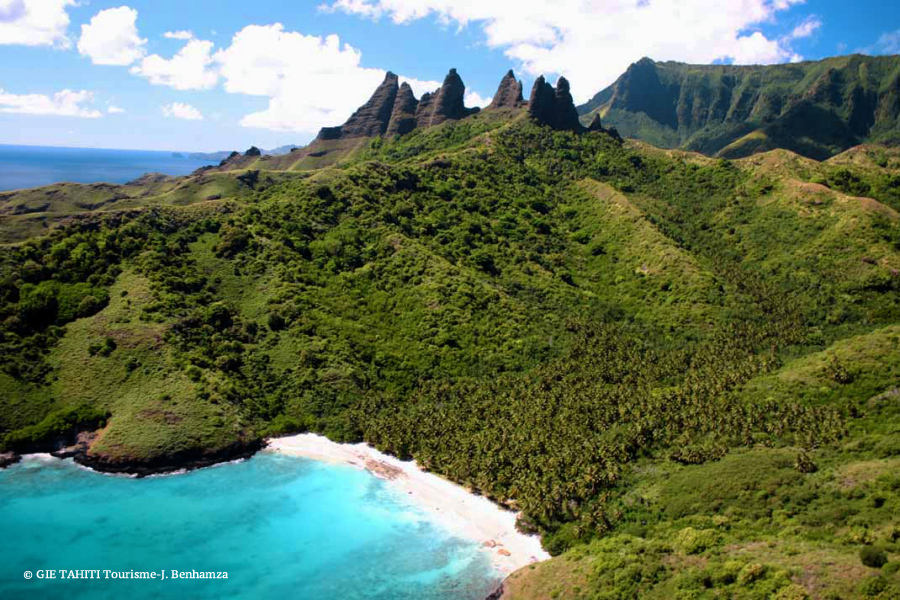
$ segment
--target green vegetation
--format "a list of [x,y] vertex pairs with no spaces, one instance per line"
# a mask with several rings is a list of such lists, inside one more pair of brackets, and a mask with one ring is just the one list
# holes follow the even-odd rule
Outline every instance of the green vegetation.
[[621,135],[645,141],[662,148],[680,148],[728,158],[737,158],[778,148],[788,149],[804,156],[822,160],[865,142],[897,144],[900,140],[900,114],[897,109],[900,98],[900,75],[898,57],[853,55],[829,58],[819,61],[765,66],[695,65],[673,62],[656,62],[645,58],[632,65],[618,80],[578,108],[583,123],[588,125],[595,114],[599,114],[605,126],[615,126]]
[[90,430],[103,425],[109,416],[107,412],[89,405],[82,405],[58,410],[49,414],[37,424],[24,427],[6,435],[3,441],[5,448],[25,452],[57,437],[71,436],[71,432],[85,429]]
[[39,237],[17,229],[20,241],[0,252],[0,428],[7,446],[44,439],[68,411],[85,406],[110,417],[88,451],[105,464],[158,464],[192,452],[212,452],[267,435],[313,430],[340,441],[365,440],[522,512],[521,528],[539,533],[555,559],[517,573],[508,584],[511,598],[723,598],[887,597],[898,592],[900,413],[900,240],[895,153],[875,147],[858,148],[820,164],[780,150],[732,162],[620,143],[603,133],[552,132],[521,118],[505,119],[485,114],[388,140],[304,149],[287,158],[244,157],[233,168],[189,177],[221,177],[224,194],[215,201],[172,203],[150,194],[132,211],[90,210]]

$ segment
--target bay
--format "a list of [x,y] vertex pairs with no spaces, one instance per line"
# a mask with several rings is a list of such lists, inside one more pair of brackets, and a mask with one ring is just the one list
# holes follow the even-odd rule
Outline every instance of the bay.
[[[248,460],[176,475],[138,479],[100,474],[80,468],[71,461],[32,456],[0,473],[0,556],[4,556],[0,586],[1,598],[233,598],[377,600],[459,600],[484,598],[500,580],[475,541],[456,538],[381,479],[359,469],[265,451]],[[24,571],[91,569],[115,571],[165,571],[166,580],[108,579],[24,579]],[[228,579],[171,579],[171,570],[228,572]]]

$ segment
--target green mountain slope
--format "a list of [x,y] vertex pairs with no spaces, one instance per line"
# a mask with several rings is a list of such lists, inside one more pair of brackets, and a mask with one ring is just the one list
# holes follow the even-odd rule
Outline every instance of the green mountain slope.
[[[159,469],[246,453],[265,435],[312,430],[346,441],[365,440],[522,512],[521,528],[539,533],[555,559],[517,573],[506,583],[505,598],[731,597],[786,598],[894,594],[900,587],[895,566],[900,549],[900,487],[893,469],[898,455],[897,365],[900,312],[900,174],[894,150],[866,145],[821,163],[781,150],[732,161],[620,141],[604,132],[564,133],[531,123],[521,111],[486,112],[393,139],[354,139],[352,147],[309,148],[267,160],[248,155],[184,179],[110,189],[127,207],[80,201],[84,187],[28,190],[0,197],[3,215],[36,201],[52,227],[29,230],[14,219],[0,221],[9,243],[0,248],[0,430],[6,450],[29,451],[71,442],[78,430],[94,430],[77,460],[105,469]],[[201,181],[216,183],[222,197],[207,199]]]
[[810,62],[764,66],[695,65],[673,62],[658,62],[645,58],[632,65],[618,80],[578,108],[583,123],[588,124],[596,113],[606,125],[616,127],[622,136],[646,141],[659,147],[678,148],[731,158],[747,156],[752,153],[781,148],[821,160],[864,142],[900,143],[900,56],[875,57],[851,55]]

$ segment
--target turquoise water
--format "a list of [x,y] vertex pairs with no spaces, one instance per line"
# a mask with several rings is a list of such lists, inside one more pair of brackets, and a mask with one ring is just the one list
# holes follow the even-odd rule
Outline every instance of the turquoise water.
[[185,158],[172,157],[172,152],[127,150],[0,145],[0,191],[37,187],[60,182],[95,183],[99,182],[114,183],[127,183],[147,173],[154,172],[174,176],[186,175],[211,162]]
[[[249,460],[173,476],[138,479],[102,475],[79,468],[70,461],[31,458],[0,472],[0,598],[118,598],[174,598],[388,600],[457,600],[485,598],[499,579],[474,541],[453,538],[382,480],[356,468],[263,452]],[[43,569],[108,569],[112,571],[166,571],[166,580],[78,579],[24,579],[24,572]],[[169,579],[172,570],[227,571],[228,580]]]

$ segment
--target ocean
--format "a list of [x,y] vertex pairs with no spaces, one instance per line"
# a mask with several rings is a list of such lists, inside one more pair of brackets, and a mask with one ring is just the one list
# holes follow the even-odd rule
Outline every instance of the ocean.
[[155,151],[123,150],[0,145],[0,191],[37,187],[62,182],[95,183],[99,182],[116,183],[127,183],[147,173],[156,172],[174,176],[185,175],[202,166],[214,163],[194,159],[173,157],[172,152]]
[[[456,538],[382,480],[363,470],[265,451],[248,460],[176,475],[138,479],[100,474],[80,468],[71,461],[34,456],[0,472],[0,598],[136,599],[187,598],[327,600],[480,600],[490,593],[500,579],[475,541]],[[104,572],[165,572],[166,579],[107,579]],[[172,579],[170,571],[227,572],[227,579]],[[60,570],[99,570],[100,579],[61,579]],[[57,572],[56,579],[37,578],[49,569]]]

